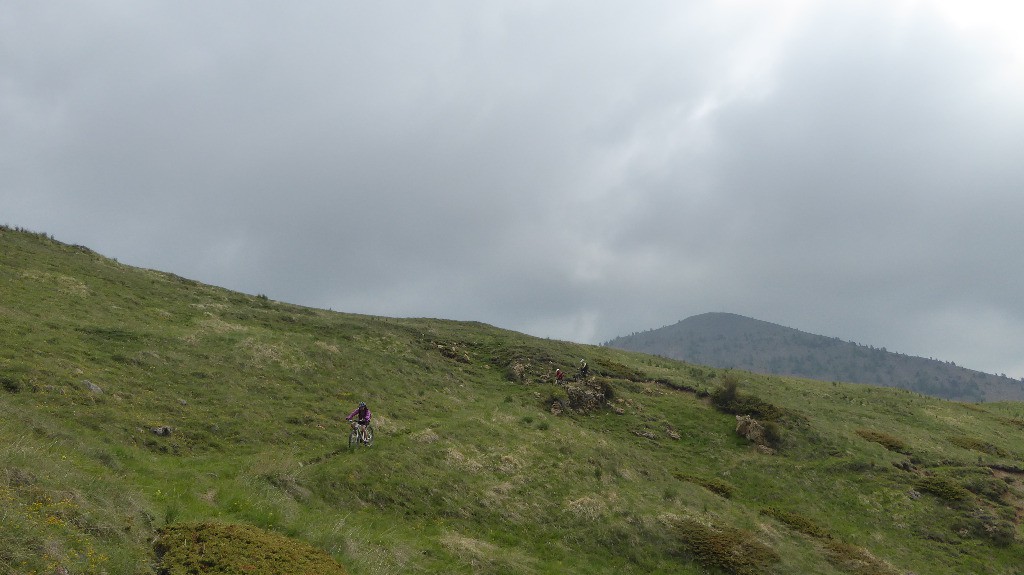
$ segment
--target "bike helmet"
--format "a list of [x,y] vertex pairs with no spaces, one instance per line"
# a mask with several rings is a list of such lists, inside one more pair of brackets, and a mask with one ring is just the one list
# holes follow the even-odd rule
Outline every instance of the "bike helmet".
[[364,402],[360,402],[359,405],[360,408],[365,407],[366,407],[366,403]]

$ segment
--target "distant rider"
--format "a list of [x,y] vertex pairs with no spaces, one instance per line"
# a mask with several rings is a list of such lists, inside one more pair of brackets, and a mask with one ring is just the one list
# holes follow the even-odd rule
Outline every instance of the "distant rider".
[[585,359],[580,359],[580,365],[578,369],[579,374],[582,380],[588,376],[589,369]]
[[355,410],[346,417],[346,421],[350,421],[354,418],[356,418],[356,422],[360,427],[360,436],[362,436],[365,426],[369,425],[372,415],[365,402],[360,402]]

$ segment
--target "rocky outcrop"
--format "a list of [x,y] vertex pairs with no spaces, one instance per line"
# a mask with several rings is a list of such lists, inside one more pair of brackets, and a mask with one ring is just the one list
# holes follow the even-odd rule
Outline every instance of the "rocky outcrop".
[[736,432],[756,445],[759,451],[767,454],[771,454],[775,453],[775,449],[771,445],[771,440],[768,432],[763,424],[748,415],[736,415],[737,425]]

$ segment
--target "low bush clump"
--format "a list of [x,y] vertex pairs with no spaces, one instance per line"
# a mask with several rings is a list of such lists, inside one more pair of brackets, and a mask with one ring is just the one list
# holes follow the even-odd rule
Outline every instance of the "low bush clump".
[[830,563],[843,571],[857,575],[900,575],[903,571],[898,571],[888,563],[877,558],[861,547],[835,540],[829,540],[825,544],[827,558]]
[[919,490],[933,495],[946,501],[953,502],[958,502],[963,501],[970,497],[970,492],[961,484],[948,478],[940,476],[925,476],[918,479],[915,483],[915,487]]
[[1010,454],[1003,449],[991,443],[967,436],[959,435],[946,437],[950,443],[962,448],[975,451],[986,454],[1003,457],[1008,457]]
[[210,522],[204,523],[172,525],[159,530],[154,548],[159,564],[158,572],[167,575],[183,575],[197,573],[245,573],[253,575],[269,575],[283,573],[298,575],[346,575],[346,570],[324,551],[303,542],[247,525]]
[[782,510],[774,507],[767,507],[760,510],[761,514],[771,517],[799,532],[820,539],[831,539],[832,535],[825,529],[818,525],[810,519],[804,516],[794,512]]
[[714,390],[710,394],[711,403],[720,411],[735,415],[750,415],[760,420],[778,420],[784,414],[780,408],[755,396],[738,392],[739,381],[733,374],[726,374],[722,379],[720,387]]
[[545,406],[550,406],[556,403],[562,409],[568,409],[570,406],[568,394],[564,386],[549,384],[542,387],[541,393]]
[[968,467],[951,467],[942,469],[944,474],[955,480],[967,490],[997,504],[1005,504],[1004,498],[1011,490],[1009,485],[1003,480],[995,476],[991,469],[984,467],[966,466]]
[[968,490],[995,503],[1002,503],[1005,496],[1010,492],[1010,488],[1006,482],[995,477],[987,476],[976,476],[978,475],[964,479],[963,486]]
[[1009,547],[1015,540],[1016,528],[1012,520],[1000,517],[989,509],[977,508],[965,516],[959,524],[954,527],[960,533],[968,533],[976,538],[986,541],[1000,547]]
[[717,479],[700,477],[687,474],[677,473],[673,475],[679,480],[695,484],[705,488],[714,493],[725,498],[731,498],[735,490],[731,484]]
[[735,575],[759,575],[772,572],[775,566],[780,562],[780,558],[774,550],[757,540],[752,532],[726,526],[712,526],[692,518],[683,518],[675,521],[672,529],[682,548],[682,555],[690,557],[705,567],[720,569],[727,573]]
[[868,429],[859,429],[854,432],[865,440],[877,443],[890,451],[903,454],[907,454],[907,447],[901,440],[887,433]]
[[0,388],[8,392],[17,393],[21,391],[23,387],[21,381],[9,376],[0,376]]

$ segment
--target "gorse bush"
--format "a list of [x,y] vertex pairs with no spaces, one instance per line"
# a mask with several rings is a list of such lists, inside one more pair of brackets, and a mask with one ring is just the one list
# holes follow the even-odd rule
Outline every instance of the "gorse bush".
[[304,543],[248,525],[213,523],[185,523],[166,527],[158,531],[155,546],[160,573],[164,575],[187,575],[203,573],[270,575],[285,573],[292,575],[347,575],[347,571],[325,552]]

